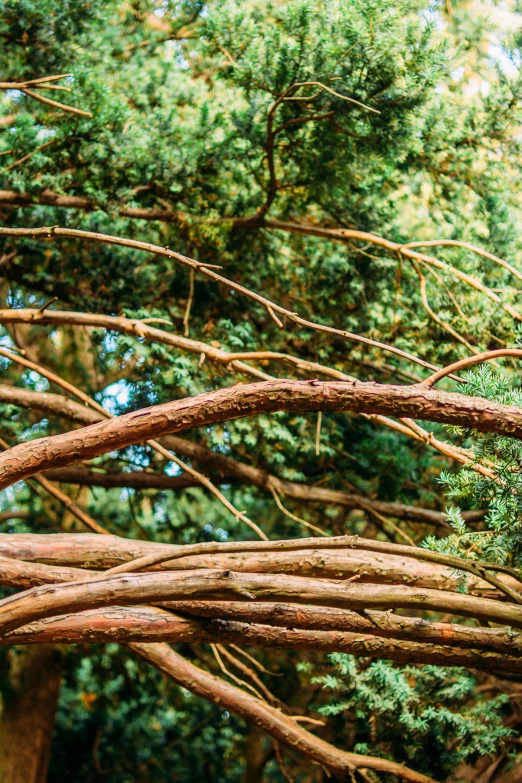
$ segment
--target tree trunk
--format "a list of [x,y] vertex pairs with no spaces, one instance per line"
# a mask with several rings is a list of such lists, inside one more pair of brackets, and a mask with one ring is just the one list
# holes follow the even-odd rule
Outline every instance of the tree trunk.
[[245,762],[246,760],[244,779],[244,783],[261,783],[265,766],[273,754],[273,747],[267,742],[264,734],[253,727],[249,733],[246,740],[245,753]]
[[61,678],[60,654],[54,645],[35,645],[22,648],[14,648],[10,653],[8,686],[0,716],[0,781],[12,783],[46,783],[53,731]]

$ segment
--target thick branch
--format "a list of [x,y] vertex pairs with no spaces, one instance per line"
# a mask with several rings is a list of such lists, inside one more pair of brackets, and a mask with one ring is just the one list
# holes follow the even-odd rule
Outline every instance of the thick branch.
[[442,392],[417,386],[407,387],[362,383],[303,381],[283,380],[236,386],[148,408],[78,430],[21,444],[0,455],[0,489],[34,474],[56,467],[61,467],[167,434],[257,414],[278,411],[344,411],[373,413],[426,420],[522,438],[522,409],[460,394]]
[[0,601],[0,633],[5,634],[32,621],[66,612],[74,612],[111,605],[133,605],[178,600],[262,600],[270,602],[294,602],[344,608],[358,611],[374,608],[394,609],[398,608],[442,612],[522,628],[522,607],[478,597],[443,591],[400,586],[349,583],[338,581],[281,575],[247,574],[209,569],[209,570],[154,573],[136,573],[96,577],[76,582],[50,586],[37,587]]
[[44,643],[48,642],[74,644],[79,643],[131,642],[210,643],[232,643],[256,646],[343,652],[359,656],[390,659],[402,663],[420,663],[453,666],[468,666],[483,670],[522,673],[522,660],[519,649],[513,647],[511,655],[491,651],[467,649],[455,646],[388,639],[369,633],[354,633],[336,629],[332,631],[285,628],[278,626],[231,620],[205,620],[183,617],[155,607],[140,607],[130,608],[115,607],[104,610],[93,610],[71,615],[64,615],[26,625],[0,640],[0,645]]
[[[386,554],[377,556],[372,552],[359,549],[326,550],[307,548],[305,538],[299,550],[289,551],[199,554],[162,563],[155,567],[168,571],[181,571],[196,569],[221,569],[244,573],[282,574],[333,579],[358,579],[362,582],[415,586],[444,590],[456,590],[460,583],[451,568],[425,563],[412,558]],[[139,544],[144,544],[141,555],[163,546],[139,541],[126,541],[111,536],[107,546],[97,547],[97,540],[88,534],[44,535],[21,534],[16,537],[20,543],[12,542],[14,534],[2,534],[0,538],[0,585],[23,588],[58,582],[77,581],[97,571],[79,569],[86,564],[89,569],[113,565],[117,553],[129,556],[132,545],[136,545],[130,560],[139,555]],[[481,579],[470,577],[466,587],[470,594],[499,599],[501,595]],[[507,576],[502,580],[520,591],[522,586]],[[48,564],[35,564],[25,560],[33,561],[38,553]],[[42,539],[42,546],[37,542],[32,552],[30,540]],[[71,559],[77,567],[69,567]],[[118,552],[119,540],[123,551]]]
[[131,643],[129,647],[180,685],[198,696],[207,699],[253,723],[266,733],[317,762],[341,773],[358,768],[379,770],[396,775],[401,779],[414,783],[435,783],[432,779],[394,762],[341,751],[302,728],[294,721],[275,708],[234,686],[196,667],[166,645],[154,645]]
[[380,557],[373,560],[384,565],[388,561],[386,555],[405,557],[406,561],[393,561],[408,571],[407,560],[424,561],[444,566],[450,569],[467,571],[481,578],[489,571],[498,572],[511,577],[510,582],[514,588],[520,589],[520,576],[518,571],[507,566],[465,559],[417,547],[412,547],[353,536],[295,539],[274,541],[212,542],[189,545],[174,545],[132,540],[111,536],[100,537],[89,534],[1,534],[0,539],[0,555],[22,560],[39,561],[55,565],[70,565],[103,568],[112,567],[112,574],[117,570],[125,573],[155,566],[171,570],[175,562],[181,559],[187,564],[189,557],[201,557],[200,564],[209,555],[239,554],[243,556],[248,553],[256,558],[262,552],[278,553],[312,549],[322,553],[332,550],[340,550],[347,555],[353,550],[379,553]]
[[445,646],[476,649],[482,648],[517,657],[522,651],[522,634],[516,633],[511,629],[479,627],[443,622],[432,622],[416,617],[404,617],[391,612],[372,610],[357,612],[336,608],[284,603],[243,602],[235,601],[184,601],[161,603],[163,607],[187,617],[193,616],[250,623],[267,624],[286,628],[319,631],[349,631],[357,633],[369,633],[377,637],[399,639],[412,642],[429,643]]
[[[357,494],[320,487],[313,487],[280,479],[272,474],[213,451],[205,446],[171,435],[163,438],[161,442],[168,449],[191,459],[208,465],[218,471],[222,479],[227,481],[234,480],[264,489],[273,488],[285,497],[300,501],[339,505],[350,508],[370,508],[385,516],[433,525],[447,525],[446,514],[437,511],[404,504],[371,499]],[[47,472],[46,477],[54,481],[90,486],[117,487],[127,487],[139,489],[181,489],[191,486],[198,486],[200,482],[185,475],[170,477],[163,474],[140,472],[109,474],[91,471],[80,467],[56,469]],[[60,395],[0,385],[0,401],[31,409],[36,409],[77,422],[89,424],[104,420],[98,412]],[[463,517],[469,522],[483,520],[485,511],[464,512]]]
[[[437,511],[399,503],[370,499],[358,494],[295,483],[280,479],[260,469],[253,467],[219,454],[203,446],[183,440],[183,447],[169,446],[179,453],[184,453],[184,443],[189,447],[195,445],[195,451],[208,452],[203,460],[220,469],[220,477],[223,482],[238,481],[263,488],[274,486],[286,497],[305,502],[340,505],[349,508],[363,509],[369,507],[384,515],[431,525],[447,525],[447,515]],[[127,472],[105,473],[84,468],[71,467],[48,471],[45,475],[53,481],[86,486],[97,486],[105,488],[122,488],[166,490],[177,490],[200,485],[198,481],[185,475],[169,476],[165,474],[146,472]],[[487,512],[481,511],[463,512],[463,517],[469,522],[482,520]],[[166,445],[170,439],[168,435],[164,440]]]

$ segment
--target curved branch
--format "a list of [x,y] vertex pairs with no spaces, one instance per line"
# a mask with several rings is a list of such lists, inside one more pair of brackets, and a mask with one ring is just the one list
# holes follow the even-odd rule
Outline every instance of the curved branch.
[[[338,505],[349,508],[371,508],[386,516],[423,523],[429,525],[448,526],[446,514],[438,511],[391,501],[383,501],[365,497],[356,493],[287,481],[276,477],[260,469],[245,464],[189,441],[182,441],[188,445],[187,451],[191,451],[190,447],[195,446],[196,458],[215,465],[220,474],[220,480],[228,483],[235,480],[263,488],[269,484],[277,486],[285,497],[304,502]],[[197,481],[186,476],[168,476],[164,474],[143,471],[123,472],[100,472],[81,467],[73,467],[50,470],[45,475],[53,481],[88,486],[97,486],[105,488],[122,488],[168,490],[177,490],[199,485]],[[462,512],[464,519],[469,522],[481,521],[486,514],[485,510]],[[169,448],[183,453],[184,446],[177,447],[177,437],[176,446],[172,443]],[[174,436],[166,436],[165,442],[166,446]],[[207,454],[199,455],[199,449]]]
[[385,585],[349,583],[331,580],[267,574],[247,574],[209,569],[194,571],[108,574],[59,585],[36,587],[0,601],[0,633],[5,634],[30,622],[66,612],[75,612],[111,605],[132,605],[178,600],[236,600],[301,603],[343,608],[359,611],[370,608],[391,609],[396,608],[443,612],[522,629],[522,606],[453,592],[407,587],[392,587]]
[[[488,671],[522,673],[522,663],[519,646],[512,645],[511,654],[482,649],[478,650],[467,647],[450,646],[442,640],[442,644],[383,638],[373,633],[370,622],[370,633],[355,633],[337,628],[333,631],[293,627],[289,629],[277,624],[228,619],[206,620],[176,614],[158,607],[113,607],[101,610],[93,610],[59,616],[29,624],[0,639],[0,645],[15,644],[58,643],[63,644],[121,642],[215,643],[220,644],[240,643],[255,646],[342,652],[364,657],[389,659],[403,663],[416,663],[449,666],[466,666]],[[373,612],[372,617],[385,614]]]
[[445,246],[462,247],[478,255],[493,261],[504,268],[519,280],[522,281],[522,275],[520,271],[500,257],[488,252],[465,241],[455,240],[444,239],[440,240],[434,240],[410,242],[403,246],[407,248]]
[[[182,558],[156,563],[156,567],[166,571],[218,568],[243,573],[281,574],[342,580],[358,580],[362,583],[395,584],[446,590],[459,590],[459,581],[449,567],[438,564],[428,564],[414,558],[386,553],[377,558],[372,552],[358,548],[333,550],[309,547],[308,539],[300,542],[300,549],[258,552],[220,552],[186,555]],[[172,558],[172,550],[168,545],[132,546],[143,542],[120,543],[115,536],[104,547],[85,534],[67,534],[70,542],[59,535],[43,536],[22,533],[15,542],[9,541],[15,534],[3,534],[0,538],[0,585],[27,588],[51,583],[73,581],[101,575],[90,569],[111,566],[117,557],[126,556],[132,560],[140,553],[155,550]],[[474,575],[467,581],[468,594],[497,599],[502,595],[490,587],[486,581]],[[522,586],[509,577],[503,577],[503,583],[521,591]],[[32,562],[40,551],[40,558],[50,565]],[[71,560],[76,567],[70,568]]]
[[[314,502],[344,506],[348,508],[371,508],[384,515],[431,525],[447,526],[447,515],[441,512],[400,503],[376,500],[354,493],[306,485],[288,481],[214,451],[200,444],[173,435],[164,437],[161,441],[168,449],[198,462],[204,463],[217,470],[222,480],[228,481],[235,480],[264,489],[274,487],[285,496],[303,502]],[[139,489],[180,489],[201,484],[198,480],[184,476],[171,477],[165,474],[140,472],[102,473],[80,468],[51,469],[45,475],[53,481],[89,486],[118,487],[127,487]],[[60,395],[0,385],[0,402],[38,410],[85,424],[95,423],[103,420],[98,412]],[[478,521],[484,518],[485,511],[463,512],[463,517],[469,521]]]
[[[343,330],[308,320],[240,284],[223,277],[206,265],[169,249],[145,242],[118,237],[100,233],[52,226],[32,229],[0,227],[0,236],[7,236],[49,239],[55,237],[75,238],[86,241],[94,241],[115,246],[129,247],[172,259],[218,283],[223,285],[256,302],[264,307],[287,318],[292,322],[304,327],[331,334],[336,334],[349,340],[390,352],[430,369],[437,370],[432,364],[393,346]],[[516,315],[522,321],[522,314]],[[495,293],[496,300],[501,301]],[[435,260],[425,256],[431,261]]]
[[406,416],[514,437],[522,439],[522,409],[460,394],[441,392],[416,386],[409,387],[363,383],[303,381],[282,380],[236,386],[140,410],[78,430],[21,444],[0,455],[0,490],[17,481],[51,468],[64,466],[168,434],[257,414],[279,411],[349,411],[359,413],[372,413],[402,417]]
[[428,388],[433,387],[437,382],[453,373],[485,361],[508,356],[522,358],[522,349],[506,348],[483,352],[470,357],[466,357],[443,368],[426,379],[419,383],[419,385]]
[[346,752],[338,749],[307,731],[279,710],[236,687],[196,667],[166,645],[131,643],[127,646],[157,668],[178,684],[201,697],[207,699],[253,723],[265,733],[322,765],[342,773],[358,768],[379,770],[395,775],[409,783],[436,783],[433,779],[395,762]]

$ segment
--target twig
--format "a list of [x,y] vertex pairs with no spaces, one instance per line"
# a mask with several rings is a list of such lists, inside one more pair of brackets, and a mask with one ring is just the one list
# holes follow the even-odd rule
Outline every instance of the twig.
[[53,297],[43,304],[38,310],[39,313],[43,313],[48,307],[56,301],[58,301],[58,297],[57,296],[53,296]]
[[[438,371],[438,367],[394,346],[383,343],[340,329],[311,321],[301,317],[296,313],[267,299],[261,295],[216,273],[211,269],[190,258],[169,249],[148,243],[95,232],[51,226],[39,228],[20,228],[0,227],[0,236],[21,236],[49,238],[56,236],[61,236],[99,242],[124,247],[130,247],[173,259],[188,267],[196,270],[216,282],[234,290],[250,299],[259,303],[274,317],[276,313],[286,317],[292,322],[304,327],[331,334],[335,334],[356,342],[393,353],[401,357],[433,371]],[[492,293],[493,297],[500,302],[499,297]],[[522,320],[522,314],[518,314],[520,320]],[[277,318],[278,325],[283,326]]]
[[268,702],[275,705],[284,707],[285,712],[288,708],[278,700],[264,684],[253,670],[234,656],[227,648],[220,644],[215,644],[221,655],[229,660],[231,664],[238,668],[240,672],[250,678],[265,697]]
[[[31,478],[63,505],[72,514],[80,521],[96,533],[110,535],[110,531],[100,525],[85,512],[77,506],[69,497],[43,476],[39,475],[35,475]],[[9,450],[11,447],[6,441],[0,438],[0,447],[5,450]]]
[[44,150],[51,146],[55,142],[54,138],[49,141],[41,145],[31,152],[27,154],[18,160],[9,165],[0,171],[0,175],[4,174],[12,170],[25,162],[34,156],[35,154]]
[[370,513],[382,522],[390,527],[412,547],[416,547],[417,546],[413,540],[396,525],[390,520],[381,514],[369,505],[367,505],[361,502],[361,506]]
[[430,388],[440,380],[452,373],[466,368],[482,362],[507,356],[522,358],[522,349],[515,349],[507,348],[479,353],[474,356],[465,358],[455,362],[440,370],[418,384],[420,386]]
[[210,646],[217,662],[222,671],[228,676],[236,683],[245,687],[255,694],[255,696],[261,700],[261,701],[265,701],[259,691],[251,685],[235,675],[228,670],[222,660],[220,653],[216,644],[211,643]]
[[286,509],[281,502],[277,491],[275,487],[272,482],[269,482],[268,487],[270,490],[278,507],[286,516],[295,521],[313,530],[323,536],[329,536],[330,534],[318,527],[295,515]]
[[329,87],[320,82],[314,81],[309,81],[305,82],[299,83],[294,83],[293,87],[313,86],[317,86],[335,96],[341,99],[354,104],[368,111],[376,114],[380,114],[381,112],[358,101],[348,96],[343,95],[333,90]]
[[185,313],[183,319],[184,330],[184,334],[187,338],[189,335],[189,321],[192,304],[193,300],[194,290],[194,269],[191,269],[189,275],[189,296],[187,302]]
[[506,261],[489,252],[475,246],[468,242],[456,240],[432,240],[426,241],[411,242],[403,246],[407,248],[445,246],[463,247],[478,255],[493,261],[506,269],[519,280],[522,281],[522,273]]
[[322,411],[319,411],[317,417],[316,435],[315,444],[315,453],[318,457],[320,453],[320,439],[321,433],[322,415]]
[[21,91],[28,96],[33,98],[40,102],[73,114],[91,118],[93,113],[87,111],[75,108],[58,102],[45,97],[32,90],[21,88]]
[[450,334],[457,340],[466,346],[472,353],[478,353],[478,349],[473,346],[455,330],[448,324],[443,321],[432,309],[427,298],[426,285],[426,279],[415,262],[414,263],[414,267],[420,279],[420,286],[421,298],[424,308],[433,320],[442,328]]
[[246,651],[234,644],[230,644],[230,647],[236,650],[240,654],[249,660],[262,672],[268,675],[278,677],[285,676],[281,673],[272,672],[267,669],[258,661],[253,656],[249,655]]
[[279,742],[274,740],[273,744],[275,755],[279,769],[282,775],[287,782],[288,783],[295,783],[294,779],[290,775],[286,769],[283,761]]

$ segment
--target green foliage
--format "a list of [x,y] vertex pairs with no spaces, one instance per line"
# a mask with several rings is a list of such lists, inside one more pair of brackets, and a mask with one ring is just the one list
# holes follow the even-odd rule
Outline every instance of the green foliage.
[[[458,508],[453,507],[447,510],[449,520],[454,532],[443,539],[428,538],[426,543],[432,549],[477,559],[485,559],[495,563],[508,564],[520,568],[522,564],[521,492],[522,488],[522,446],[518,440],[499,435],[474,433],[471,442],[475,464],[487,466],[493,472],[493,477],[485,476],[470,468],[456,472],[442,471],[440,479],[450,498],[465,502],[473,507],[487,509],[484,530],[476,531],[467,526]],[[503,404],[520,407],[522,402],[522,390],[514,386],[509,377],[494,370],[490,365],[484,364],[469,372],[466,377],[466,383],[460,386],[461,393],[494,401]]]
[[[42,94],[93,113],[88,118],[53,109],[18,91],[0,92],[0,115],[11,119],[0,131],[0,188],[39,197],[48,191],[89,200],[92,211],[39,206],[1,210],[2,223],[19,226],[63,225],[149,241],[224,268],[224,275],[322,324],[356,332],[418,355],[437,365],[519,338],[511,315],[453,274],[451,266],[496,291],[503,301],[519,307],[517,282],[503,266],[460,247],[431,248],[448,266],[433,275],[425,265],[415,269],[402,255],[360,240],[334,242],[320,237],[232,223],[234,219],[253,217],[372,232],[400,243],[446,238],[475,243],[521,267],[520,51],[520,28],[499,25],[495,4],[412,0],[246,0],[203,3],[195,0],[0,0],[0,71],[7,80],[73,73],[60,83],[71,90]],[[433,428],[496,468],[501,484],[453,466],[420,443],[358,416],[324,414],[316,455],[316,415],[281,414],[234,421],[186,435],[218,452],[288,479],[441,510],[449,498],[463,507],[489,509],[483,529],[467,526],[458,507],[447,509],[453,530],[447,538],[428,537],[429,547],[521,566],[520,445],[508,439]],[[116,780],[177,780],[240,780],[247,728],[171,686],[111,645],[94,650],[82,646],[68,652],[50,777],[89,783],[106,775]],[[474,678],[459,671],[372,664],[365,668],[340,655],[324,677],[329,739],[350,719],[357,735],[342,734],[342,744],[400,759],[437,776],[498,747],[507,735],[498,721],[502,705],[478,698]],[[56,295],[59,308],[163,320],[166,331],[184,334],[190,275],[173,260],[129,249],[62,239],[50,242],[27,239],[0,243],[0,306],[37,308]],[[171,347],[111,331],[33,326],[0,330],[1,345],[21,349],[117,414],[246,380],[226,367]],[[373,349],[287,323],[280,330],[263,306],[195,275],[188,336],[232,352],[275,350],[369,380],[411,383],[425,370]],[[67,492],[116,535],[178,543],[247,538],[254,535],[199,487],[178,492],[66,488]],[[19,508],[29,516],[0,521],[1,532],[54,532],[80,529],[56,502],[20,483],[0,494],[0,512]],[[308,535],[304,527],[284,515],[265,490],[228,483],[211,474],[228,498],[260,524],[270,538]],[[293,503],[287,509],[333,534],[355,533],[386,540],[394,532],[360,510]],[[0,405],[0,434],[10,442],[56,434],[68,426],[56,418],[10,405]],[[111,471],[144,470],[177,472],[142,444],[97,458],[89,467]],[[522,401],[507,375],[482,367],[470,373],[462,392],[519,405]],[[270,662],[284,673],[280,697],[300,706],[315,699],[312,689],[298,688],[294,655],[272,651]],[[36,375],[0,358],[1,383],[39,391],[60,391]],[[119,216],[121,207],[169,210],[171,221],[142,221]],[[291,364],[264,360],[253,364],[274,377],[309,377]],[[401,523],[405,532],[419,542],[433,529]],[[420,295],[418,271],[425,276],[431,317]],[[282,780],[270,761],[264,779]],[[323,671],[320,658],[311,656],[312,671]]]
[[56,728],[59,740],[55,745],[48,780],[73,779],[79,783],[90,783],[93,779],[93,773],[126,783],[144,783],[152,778],[159,783],[175,780],[181,783],[189,783],[195,780],[213,780],[223,783],[240,781],[242,768],[240,755],[242,722],[227,712],[194,697],[189,693],[169,684],[157,671],[135,659],[116,644],[93,649],[88,657],[67,656]]
[[512,732],[503,725],[502,712],[508,697],[500,696],[493,699],[476,695],[476,679],[464,669],[430,666],[398,668],[388,661],[377,661],[362,667],[353,656],[335,652],[328,657],[332,665],[330,673],[314,677],[311,681],[322,685],[328,704],[320,706],[319,710],[323,715],[338,716],[346,722],[346,728],[355,732],[355,750],[401,761],[442,780],[462,761],[474,762],[478,756],[496,753]]

